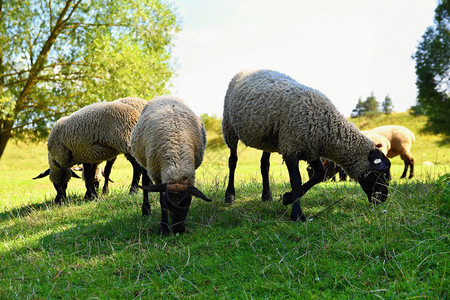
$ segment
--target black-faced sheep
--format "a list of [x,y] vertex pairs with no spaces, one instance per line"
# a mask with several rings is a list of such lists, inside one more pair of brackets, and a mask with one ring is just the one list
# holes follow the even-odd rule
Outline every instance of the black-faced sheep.
[[[176,233],[183,233],[186,227],[185,222],[193,196],[198,197],[206,201],[212,201],[195,187],[195,171],[200,165],[202,161],[206,144],[206,133],[202,122],[182,100],[174,97],[165,96],[153,98],[145,107],[131,135],[131,149],[134,156],[139,163],[147,172],[143,171],[143,196],[142,213],[147,216],[150,212],[150,205],[147,192],[160,192],[161,218],[159,232],[163,234]],[[172,225],[170,227],[168,217],[169,213],[172,221]],[[155,184],[150,184],[149,175]]]
[[59,203],[66,197],[67,185],[73,173],[70,168],[77,164],[83,164],[83,170],[86,186],[86,198],[91,198],[97,196],[95,178],[95,174],[99,164],[104,161],[108,161],[105,171],[105,183],[104,192],[108,189],[107,185],[110,171],[115,159],[119,154],[123,153],[133,166],[133,176],[130,193],[137,190],[142,169],[132,156],[129,144],[131,132],[139,117],[142,109],[146,103],[144,99],[128,97],[109,102],[95,103],[84,107],[68,116],[59,119],[55,124],[50,133],[47,144],[48,151],[49,169],[39,175],[33,179],[49,176],[57,192],[54,202]]
[[[385,147],[387,150],[386,155],[389,159],[399,155],[404,162],[404,170],[400,178],[405,178],[407,174],[408,167],[410,167],[410,174],[408,178],[412,178],[414,175],[414,160],[412,155],[410,151],[412,145],[415,141],[415,136],[413,132],[407,128],[403,126],[395,125],[386,125],[362,132],[374,141],[376,145],[381,144],[380,148],[383,152]],[[386,144],[388,146],[383,146]]]
[[[292,191],[283,194],[283,205],[293,203],[291,218],[296,221],[299,217],[302,221],[306,219],[302,211],[298,200],[313,186],[323,180],[324,170],[320,157],[327,157],[342,166],[349,176],[357,180],[367,195],[370,202],[386,201],[388,191],[388,178],[390,162],[380,150],[352,124],[341,115],[328,98],[318,91],[300,84],[286,75],[271,70],[261,70],[257,71],[243,71],[234,76],[229,85],[225,98],[222,128],[224,139],[230,150],[229,167],[230,171],[228,185],[225,196],[225,201],[231,203],[235,199],[234,176],[237,160],[238,139],[248,146],[263,150],[261,165],[263,176],[263,198],[268,189],[268,171],[270,152],[278,152],[282,155],[288,169]],[[313,178],[302,185],[298,164],[300,159],[308,162],[315,170]]]

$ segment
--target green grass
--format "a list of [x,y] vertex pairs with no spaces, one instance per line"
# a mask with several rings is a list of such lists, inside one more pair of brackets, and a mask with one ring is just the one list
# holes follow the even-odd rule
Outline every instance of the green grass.
[[[302,199],[302,209],[312,220],[302,224],[289,221],[290,207],[284,207],[278,198],[289,189],[287,173],[279,155],[273,155],[271,168],[272,188],[275,201],[266,204],[260,201],[261,185],[259,171],[260,151],[240,146],[237,173],[237,199],[234,205],[224,205],[228,151],[222,147],[207,150],[203,164],[197,171],[198,188],[215,201],[208,203],[195,198],[188,216],[186,234],[166,237],[157,236],[160,208],[155,194],[151,200],[152,213],[147,217],[140,216],[141,195],[126,195],[131,178],[131,167],[123,157],[119,158],[112,171],[111,194],[93,201],[83,201],[84,187],[82,181],[73,179],[69,184],[69,199],[62,205],[53,204],[54,191],[49,179],[30,180],[48,167],[45,144],[10,144],[0,164],[0,299],[53,298],[173,298],[341,298],[398,299],[419,298],[448,299],[450,183],[448,154],[450,146],[439,144],[439,137],[418,132],[412,151],[416,158],[416,177],[412,180],[398,179],[403,169],[402,161],[393,160],[393,178],[388,201],[377,206],[370,206],[360,186],[353,182],[322,183],[311,189]],[[422,161],[433,161],[434,167],[423,166]],[[306,178],[306,164],[301,164],[302,175]],[[421,141],[427,145],[417,145]]]

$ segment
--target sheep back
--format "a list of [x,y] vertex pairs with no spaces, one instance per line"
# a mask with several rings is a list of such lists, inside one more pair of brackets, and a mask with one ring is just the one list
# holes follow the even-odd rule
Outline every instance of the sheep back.
[[206,133],[202,122],[186,104],[180,98],[165,96],[154,98],[147,103],[132,133],[131,142],[130,142],[133,155],[142,167],[143,166],[149,172],[149,176],[157,183],[181,183],[194,185],[195,181],[195,171],[200,165],[203,159],[205,144],[206,146]]
[[126,104],[131,106],[138,110],[139,112],[143,112],[142,111],[147,102],[146,100],[136,97],[127,97],[125,98],[121,98],[114,101],[112,102],[118,102]]
[[69,167],[75,164],[84,163],[97,163],[114,158],[121,153],[130,153],[129,142],[132,130],[139,117],[140,112],[132,106],[118,102],[107,102],[103,103],[95,103],[84,107],[68,116],[57,121],[51,132],[47,143],[49,155],[63,167]]
[[405,155],[411,156],[410,151],[412,145],[415,141],[415,136],[413,132],[407,128],[403,126],[397,125],[385,125],[372,129],[372,131],[378,134],[387,138],[390,142],[391,146],[386,156],[389,158],[392,158],[398,155],[407,154]]

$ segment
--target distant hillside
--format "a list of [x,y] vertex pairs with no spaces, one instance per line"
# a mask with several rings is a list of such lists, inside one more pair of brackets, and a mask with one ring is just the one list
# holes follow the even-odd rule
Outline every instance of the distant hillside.
[[408,128],[416,134],[418,134],[425,129],[427,121],[427,116],[413,116],[407,112],[397,113],[395,112],[388,115],[382,114],[378,116],[350,118],[347,119],[361,130],[367,130],[384,125],[400,125],[404,126]]

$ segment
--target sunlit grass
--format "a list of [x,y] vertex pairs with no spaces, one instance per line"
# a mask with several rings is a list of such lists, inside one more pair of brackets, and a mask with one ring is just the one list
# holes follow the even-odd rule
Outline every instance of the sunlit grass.
[[[151,196],[151,214],[147,217],[141,217],[142,194],[127,195],[132,173],[130,163],[120,155],[111,173],[111,194],[92,201],[83,200],[85,190],[83,181],[72,179],[68,186],[69,198],[61,205],[53,204],[55,192],[49,179],[31,180],[48,167],[45,144],[10,144],[0,163],[0,299],[53,298],[184,298],[282,298],[403,299],[420,298],[443,299],[448,298],[450,184],[448,155],[450,147],[422,138],[428,144],[412,147],[416,160],[416,175],[413,180],[399,179],[404,163],[397,158],[392,161],[393,180],[390,186],[390,196],[385,203],[375,206],[369,204],[363,191],[355,181],[322,183],[312,188],[300,201],[309,222],[295,223],[290,220],[290,206],[282,206],[280,196],[290,189],[286,168],[278,154],[272,155],[270,176],[274,202],[261,202],[260,152],[240,144],[236,175],[236,203],[226,206],[224,199],[228,170],[228,151],[224,146],[206,150],[204,162],[197,172],[197,187],[214,201],[209,203],[195,198],[186,220],[187,232],[182,235],[162,237],[157,234],[160,210],[156,194]],[[307,179],[305,162],[300,165],[303,179]],[[433,166],[423,165],[423,161],[433,161]]]

